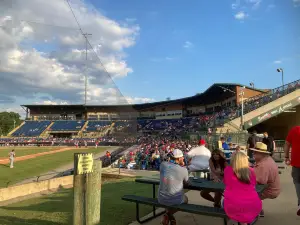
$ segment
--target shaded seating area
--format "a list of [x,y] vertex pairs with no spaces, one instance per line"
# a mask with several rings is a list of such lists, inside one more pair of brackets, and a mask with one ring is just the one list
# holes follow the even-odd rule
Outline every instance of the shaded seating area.
[[51,123],[51,121],[25,121],[25,123],[11,135],[14,137],[35,137],[40,135]]
[[55,121],[51,128],[49,129],[52,131],[77,131],[81,130],[85,123],[84,119],[79,121]]
[[110,121],[89,121],[87,126],[86,127],[85,131],[88,132],[92,132],[104,130],[102,129],[104,128],[111,125],[113,123]]

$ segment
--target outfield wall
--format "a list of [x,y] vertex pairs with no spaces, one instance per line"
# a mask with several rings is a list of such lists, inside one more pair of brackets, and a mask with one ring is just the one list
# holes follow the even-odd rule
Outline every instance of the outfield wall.
[[[0,206],[2,205],[6,205],[12,202],[17,202],[22,200],[25,198],[29,198],[34,195],[37,194],[42,193],[46,193],[50,191],[56,191],[61,188],[68,188],[73,187],[73,175],[69,175],[71,176],[66,176],[42,181],[23,184],[0,189]],[[126,177],[135,177],[135,175],[129,174],[120,174],[108,172],[107,173],[104,169],[101,177],[118,179]]]
[[26,196],[43,192],[48,191],[54,191],[62,187],[68,187],[73,186],[73,175],[69,176],[68,176],[57,178],[55,178],[43,181],[24,184],[0,189],[0,202],[2,202]]

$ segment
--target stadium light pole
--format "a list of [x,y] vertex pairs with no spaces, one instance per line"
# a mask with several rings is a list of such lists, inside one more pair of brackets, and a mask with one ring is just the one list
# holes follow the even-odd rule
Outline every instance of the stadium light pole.
[[284,86],[284,72],[282,68],[279,68],[278,67],[277,72],[281,72],[282,78],[282,86]]
[[[239,94],[238,94],[241,98],[241,129],[244,130],[244,92],[245,86],[243,86],[240,90]],[[236,92],[224,87],[220,86],[217,87],[221,87],[219,88],[223,89],[224,92],[228,91],[232,93],[236,94]]]
[[244,130],[244,92],[245,86],[243,86],[240,90],[239,96],[241,97],[241,129]]
[[85,37],[86,45],[86,53],[85,51],[86,55],[85,53],[86,58],[85,56],[86,61],[86,65],[85,76],[85,106],[87,103],[87,54],[88,48],[87,50],[88,46],[87,48],[88,44],[88,41],[87,36],[91,36],[93,34],[85,33],[82,35]]

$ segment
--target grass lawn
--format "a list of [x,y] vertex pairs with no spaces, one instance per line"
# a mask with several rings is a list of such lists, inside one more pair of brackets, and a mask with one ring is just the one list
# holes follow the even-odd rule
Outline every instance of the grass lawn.
[[19,147],[15,148],[11,147],[6,147],[8,148],[1,148],[0,151],[0,158],[3,157],[8,157],[9,151],[10,153],[12,149],[15,149],[15,152],[17,157],[22,156],[39,153],[44,152],[46,152],[60,149],[61,147],[27,147],[23,148]]
[[[72,224],[73,196],[73,189],[65,189],[57,193],[12,204],[4,207],[0,207],[0,225],[23,225],[27,224],[42,225],[48,224],[55,225],[68,225]],[[135,204],[127,202],[121,200],[121,197],[126,194],[133,194],[143,196],[152,196],[152,186],[150,185],[135,183],[133,179],[124,179],[104,182],[102,186],[101,203],[101,225],[126,225],[135,220]],[[146,215],[151,211],[152,207],[140,205],[141,215]]]
[[70,150],[53,154],[45,155],[35,158],[17,162],[15,162],[13,169],[10,169],[8,165],[0,165],[1,170],[0,177],[0,187],[6,187],[8,181],[11,184],[20,182],[23,180],[46,173],[50,172],[55,169],[65,165],[73,162],[74,158],[74,153],[81,152],[87,152],[96,154],[105,151],[110,148],[116,148],[114,147],[110,147],[104,146],[106,147],[90,148],[85,148]]

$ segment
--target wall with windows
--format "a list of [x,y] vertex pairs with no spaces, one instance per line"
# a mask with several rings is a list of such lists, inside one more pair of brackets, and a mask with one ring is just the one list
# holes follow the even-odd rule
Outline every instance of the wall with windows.
[[201,106],[195,107],[195,106],[193,107],[188,107],[187,110],[188,115],[203,113],[205,112],[205,106]]
[[156,112],[155,115],[156,119],[172,119],[181,118],[182,116],[182,110],[172,110],[174,111],[170,111]]

